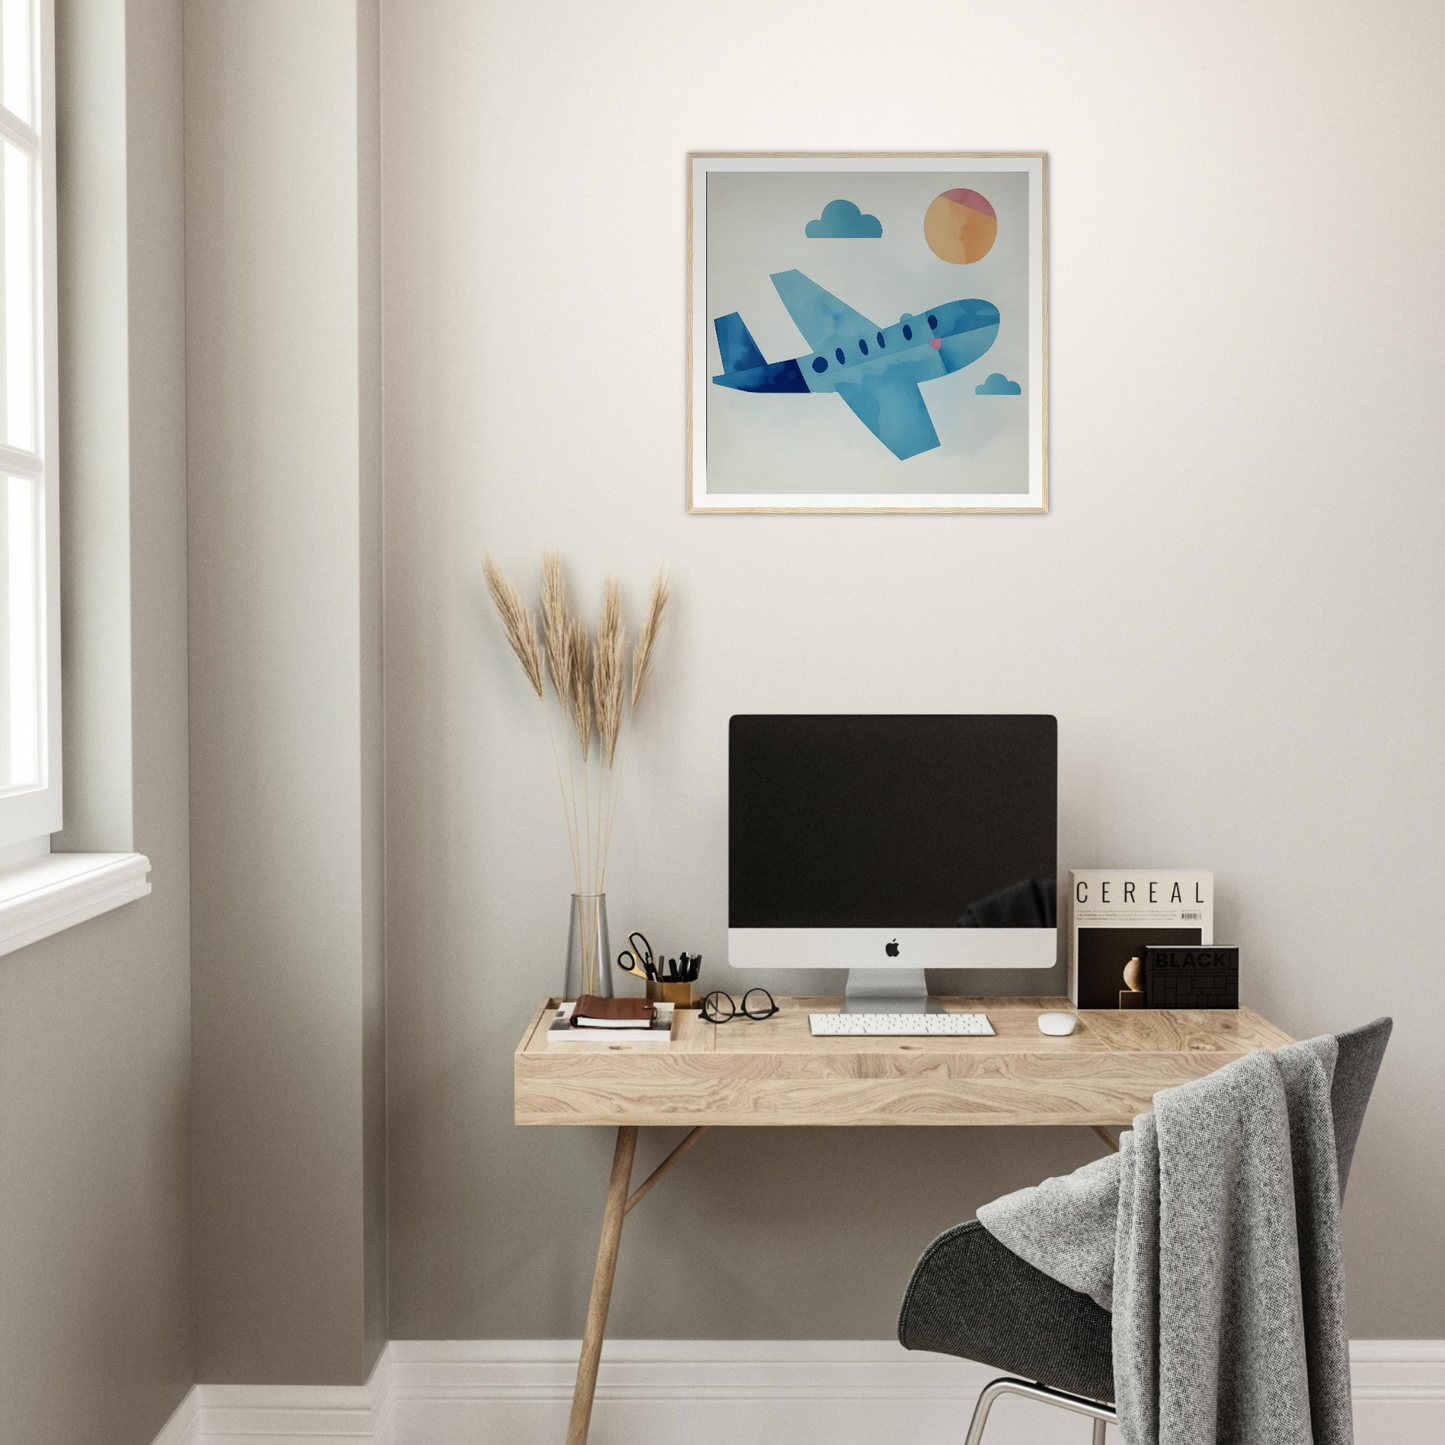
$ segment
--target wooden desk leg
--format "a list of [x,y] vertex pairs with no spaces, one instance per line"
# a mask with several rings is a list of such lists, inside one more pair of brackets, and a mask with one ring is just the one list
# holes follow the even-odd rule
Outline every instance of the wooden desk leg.
[[639,1187],[627,1198],[624,1214],[629,1213],[706,1131],[706,1126],[697,1126],[675,1147]]
[[566,1441],[566,1445],[586,1445],[599,1364],[638,1134],[636,1126],[619,1127],[604,1213],[601,1236],[586,1320]]

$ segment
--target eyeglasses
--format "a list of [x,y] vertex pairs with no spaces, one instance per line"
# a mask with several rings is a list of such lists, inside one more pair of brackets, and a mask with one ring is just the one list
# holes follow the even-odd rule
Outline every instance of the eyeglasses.
[[701,1007],[702,1018],[710,1023],[721,1024],[742,1016],[755,1020],[762,1020],[774,1015],[780,1011],[772,995],[765,988],[757,987],[749,990],[743,997],[740,1009],[730,994],[720,991],[713,991],[704,998]]

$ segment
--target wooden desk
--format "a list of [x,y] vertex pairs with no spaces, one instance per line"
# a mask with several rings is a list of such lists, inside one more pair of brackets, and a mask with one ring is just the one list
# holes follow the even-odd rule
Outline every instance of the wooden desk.
[[[837,997],[778,998],[781,1012],[768,1020],[708,1024],[694,1011],[680,1011],[672,1043],[548,1045],[544,1034],[559,1000],[549,998],[534,1014],[514,1055],[515,1122],[520,1125],[607,1125],[618,1131],[566,1445],[585,1445],[623,1218],[710,1126],[1084,1126],[1118,1148],[1105,1126],[1124,1126],[1151,1109],[1154,1092],[1199,1078],[1259,1047],[1275,1049],[1292,1039],[1252,1011],[1084,1011],[1070,1037],[1044,1037],[1035,1023],[1042,1010],[1072,1011],[1066,999],[1046,997],[945,998],[938,1001],[949,1011],[986,1013],[996,1036],[911,1038],[812,1037],[807,1016],[810,1011],[837,1011]],[[628,1192],[639,1127],[680,1127],[691,1131],[638,1189]]]

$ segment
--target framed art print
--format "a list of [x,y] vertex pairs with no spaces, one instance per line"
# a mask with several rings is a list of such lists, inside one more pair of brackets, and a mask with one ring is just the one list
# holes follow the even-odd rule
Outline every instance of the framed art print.
[[1046,157],[1041,154],[693,154],[688,157],[688,510],[694,512],[799,511],[946,512],[1047,511]]

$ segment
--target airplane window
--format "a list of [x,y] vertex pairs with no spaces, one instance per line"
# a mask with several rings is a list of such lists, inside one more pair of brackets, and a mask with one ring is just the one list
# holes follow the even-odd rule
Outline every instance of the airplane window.
[[866,341],[860,338],[858,345],[862,354],[866,356],[868,353],[868,347]]
[[877,334],[877,343],[880,349],[885,348],[886,344],[885,338],[883,332],[879,331]]
[[911,340],[913,335],[911,325],[905,324],[902,329],[903,335],[905,340]]
[[826,358],[819,356],[813,360],[812,366],[815,372],[821,373],[827,370],[828,364]]
[[844,351],[840,348],[836,348],[834,353],[839,364],[844,364],[846,359]]
[[937,329],[938,325],[937,317],[931,313],[927,318],[930,329],[935,330]]

